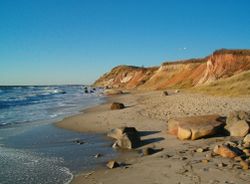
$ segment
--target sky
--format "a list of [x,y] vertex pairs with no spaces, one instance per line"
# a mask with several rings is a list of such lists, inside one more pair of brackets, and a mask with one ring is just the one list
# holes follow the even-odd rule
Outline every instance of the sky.
[[121,64],[142,66],[152,66],[159,65],[165,61],[170,61],[207,56],[217,49],[224,48],[231,48],[250,49],[250,1],[246,0],[128,0],[0,0],[0,85],[83,84],[90,84],[113,67]]

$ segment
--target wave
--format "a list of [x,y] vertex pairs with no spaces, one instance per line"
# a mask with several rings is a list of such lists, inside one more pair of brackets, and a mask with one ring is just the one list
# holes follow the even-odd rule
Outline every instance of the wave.
[[[66,94],[66,92],[60,89],[52,89],[50,88],[46,89],[46,87],[44,91],[44,89],[34,90],[29,90],[21,93],[16,91],[9,96],[7,96],[1,100],[0,98],[0,109],[7,108],[15,106],[21,106],[25,105],[34,104],[41,102],[41,101],[49,98],[54,95]],[[14,88],[15,90],[17,89],[15,88]],[[19,88],[18,88],[19,90],[21,89]],[[32,87],[31,89],[33,89]],[[25,94],[22,94],[23,93]]]

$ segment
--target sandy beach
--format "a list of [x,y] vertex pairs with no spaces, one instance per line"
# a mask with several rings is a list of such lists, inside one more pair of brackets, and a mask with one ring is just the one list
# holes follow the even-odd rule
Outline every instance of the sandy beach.
[[[218,143],[222,143],[228,140],[238,140],[238,138],[230,137],[215,137],[191,141],[180,141],[174,136],[167,134],[167,121],[171,118],[199,115],[218,114],[225,117],[231,111],[237,110],[250,111],[250,97],[217,97],[185,92],[176,93],[172,92],[167,96],[163,96],[161,91],[143,92],[134,91],[123,95],[108,97],[107,103],[85,110],[80,114],[67,118],[55,124],[59,127],[80,132],[106,133],[113,128],[124,126],[133,126],[141,133],[142,137],[143,146],[137,149],[139,150],[145,147],[153,147],[157,149],[162,149],[164,150],[149,156],[141,156],[137,154],[116,160],[126,163],[126,166],[117,168],[111,170],[106,168],[96,170],[82,173],[74,177],[73,184],[95,184],[93,183],[103,184],[107,183],[112,184],[118,183],[122,184],[129,183],[157,184],[164,183],[174,184],[209,183],[228,183],[247,184],[250,180],[250,170],[245,171],[238,167],[234,160],[217,156],[205,162],[204,161],[212,151],[211,149]],[[121,102],[125,104],[127,108],[120,110],[110,110],[110,104],[113,102]],[[209,149],[203,152],[196,152],[197,148]]]

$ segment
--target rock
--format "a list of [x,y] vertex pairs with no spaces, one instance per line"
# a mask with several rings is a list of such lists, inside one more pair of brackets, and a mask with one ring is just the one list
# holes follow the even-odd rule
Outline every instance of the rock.
[[123,136],[119,139],[117,141],[117,145],[119,148],[126,149],[132,149],[140,146],[141,140],[140,142],[140,138],[132,134],[123,134]]
[[175,93],[179,93],[181,91],[179,90],[175,90]]
[[170,119],[168,122],[168,132],[173,135],[176,135],[179,139],[184,140],[190,139],[194,140],[205,137],[214,135],[220,132],[223,128],[224,124],[221,120],[219,115],[208,115],[204,116],[197,116],[182,118],[174,119]]
[[113,102],[110,108],[112,109],[110,110],[113,110],[124,109],[125,107],[123,103],[114,102],[114,104]]
[[199,148],[195,150],[197,151],[196,152],[200,153],[204,152],[204,149],[203,148]]
[[223,163],[219,163],[218,166],[219,167],[221,168],[227,166],[227,164],[226,164],[222,162]]
[[243,149],[242,151],[244,152],[246,156],[250,156],[250,149]]
[[237,121],[231,124],[226,125],[225,128],[230,134],[230,136],[236,136],[243,137],[249,133],[250,128],[249,123],[245,120],[240,120],[238,121]]
[[114,89],[108,89],[104,91],[104,94],[109,96],[112,95],[117,95],[122,94],[124,93],[120,90]]
[[245,161],[241,160],[243,161],[240,161],[240,164],[243,170],[248,170],[249,168],[249,163]]
[[119,139],[121,138],[123,134],[136,134],[134,135],[139,136],[139,132],[137,131],[135,127],[122,127],[118,128],[115,128],[113,129],[109,132],[108,132],[107,136],[115,139]]
[[203,163],[207,164],[209,161],[208,159],[203,159],[202,162]]
[[236,156],[235,158],[234,156],[234,160],[237,162],[239,162],[243,160],[240,156]]
[[84,93],[88,94],[86,93],[89,93],[88,89],[86,89],[85,88]]
[[215,153],[223,157],[228,158],[233,158],[238,156],[241,155],[241,151],[237,148],[235,147],[231,147],[224,145],[216,145],[213,151]]
[[85,143],[85,141],[81,140],[77,139],[79,140],[74,140],[73,142],[77,144],[80,144],[81,145]]
[[93,157],[98,158],[102,156],[100,153],[99,153],[97,154]]
[[141,143],[140,136],[137,130],[133,127],[123,127],[119,128],[113,129],[106,135],[117,140],[112,147],[126,149],[130,149],[138,147]]
[[162,94],[162,96],[168,96],[170,94],[166,91],[163,91]]
[[250,143],[250,134],[247,134],[243,140],[244,143]]
[[225,129],[226,129],[231,136],[238,136],[242,137],[248,134],[250,129],[250,125],[249,121],[250,117],[250,113],[249,113],[242,111],[233,111],[235,112],[230,112],[227,118],[226,123]]
[[110,161],[105,165],[110,169],[116,168],[120,166],[119,163],[115,162],[117,161],[112,160]]

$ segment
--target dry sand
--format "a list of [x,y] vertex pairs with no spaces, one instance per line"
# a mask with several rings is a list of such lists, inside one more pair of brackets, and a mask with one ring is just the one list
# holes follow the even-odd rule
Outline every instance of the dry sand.
[[[170,118],[197,115],[215,114],[225,115],[234,110],[239,110],[250,111],[250,97],[236,98],[207,96],[199,94],[180,93],[176,94],[172,93],[168,96],[162,96],[160,91],[153,92],[134,92],[131,94],[127,94],[113,97],[109,97],[108,102],[93,108],[88,109],[78,115],[67,118],[57,123],[57,126],[68,129],[81,132],[98,132],[105,133],[113,128],[123,126],[133,126],[143,133],[142,139],[144,143],[144,147],[164,148],[164,150],[153,155],[140,157],[139,155],[120,159],[128,165],[126,167],[122,167],[110,170],[105,168],[97,170],[91,173],[87,172],[81,174],[74,177],[73,184],[127,184],[131,183],[144,184],[175,184],[208,183],[213,184],[221,183],[250,184],[250,170],[244,171],[239,166],[234,160],[223,158],[217,156],[210,159],[209,155],[212,151],[211,149],[202,153],[194,152],[198,148],[213,148],[216,144],[235,139],[231,137],[219,137],[204,139],[193,141],[181,141],[166,133],[167,121]],[[120,110],[110,110],[110,104],[115,101],[125,103],[127,108]],[[203,163],[202,160],[206,159],[207,155],[209,163]],[[225,163],[225,167],[220,167],[221,163]]]

